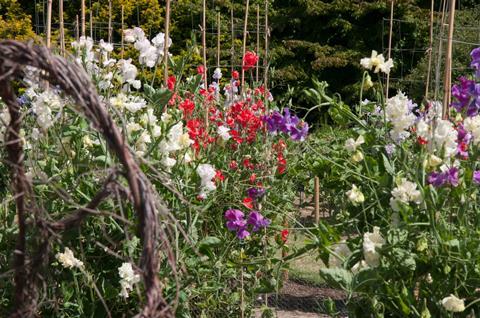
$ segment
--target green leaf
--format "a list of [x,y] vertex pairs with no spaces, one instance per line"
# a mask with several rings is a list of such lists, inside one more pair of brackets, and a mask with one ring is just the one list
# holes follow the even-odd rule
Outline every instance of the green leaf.
[[172,95],[171,91],[165,88],[154,89],[154,88],[147,84],[144,84],[144,92],[146,97],[148,101],[158,108],[163,109],[170,99]]
[[395,170],[393,166],[391,164],[388,158],[383,154],[382,155],[385,169],[390,175],[395,176]]
[[351,272],[345,269],[341,268],[321,268],[320,273],[321,277],[328,283],[338,288],[349,291],[351,290],[353,276]]

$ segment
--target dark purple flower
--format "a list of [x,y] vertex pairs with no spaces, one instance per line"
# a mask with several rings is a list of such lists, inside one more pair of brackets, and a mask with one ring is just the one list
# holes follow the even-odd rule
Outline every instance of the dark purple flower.
[[459,172],[458,168],[454,167],[451,168],[445,172],[447,176],[447,183],[448,183],[454,187],[457,187],[458,185],[459,180],[458,177]]
[[252,211],[249,216],[247,223],[253,226],[253,227],[252,231],[255,232],[262,228],[266,227],[270,224],[270,220],[266,218],[257,211]]
[[480,78],[480,48],[475,48],[470,54],[472,59],[471,66],[476,72],[476,77],[479,78]]
[[439,172],[433,172],[429,174],[427,178],[427,182],[428,184],[432,184],[435,187],[440,187],[444,185],[446,181],[446,177],[443,173]]
[[476,185],[480,185],[480,170],[476,170],[478,171],[474,171],[473,174],[473,183],[478,184]]
[[255,201],[262,197],[265,193],[267,191],[263,188],[252,188],[254,187],[247,189],[247,196],[253,200]]
[[433,172],[428,175],[427,180],[427,184],[431,184],[435,187],[440,187],[445,185],[448,184],[454,187],[457,187],[459,182],[458,176],[459,172],[458,168],[454,167],[453,167],[443,172]]
[[303,123],[303,124],[302,128],[293,127],[291,130],[291,136],[292,140],[299,141],[304,141],[308,133],[309,127],[307,123]]
[[268,131],[271,133],[274,133],[280,130],[280,125],[283,123],[284,119],[282,115],[277,111],[275,111],[269,116],[264,116],[262,121],[266,122]]
[[287,134],[291,132],[293,128],[295,128],[298,123],[299,123],[299,119],[297,116],[293,116],[290,114],[290,110],[287,108],[285,108],[284,111],[283,121],[280,124],[279,128],[282,132],[287,133]]
[[237,231],[242,228],[246,226],[246,222],[244,218],[244,214],[242,211],[235,209],[230,209],[225,212],[225,217],[227,220],[226,224],[227,228],[231,231]]
[[249,236],[250,234],[251,233],[247,231],[245,227],[242,228],[238,230],[236,236],[237,234],[237,238],[242,240]]

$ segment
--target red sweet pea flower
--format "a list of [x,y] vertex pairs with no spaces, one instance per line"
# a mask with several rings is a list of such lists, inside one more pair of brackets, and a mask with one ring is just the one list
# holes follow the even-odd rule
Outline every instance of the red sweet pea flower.
[[254,53],[256,52],[247,51],[249,52],[246,52],[243,58],[243,70],[248,70],[254,67],[258,61],[259,59],[259,57]]
[[239,72],[237,71],[232,71],[232,78],[234,79],[238,79],[239,77]]
[[194,102],[187,98],[183,102],[179,104],[179,109],[180,109],[184,112],[184,116],[187,117],[192,114],[195,108],[195,106]]
[[231,170],[235,170],[238,169],[238,165],[236,161],[234,160],[232,160],[229,165],[229,167]]
[[285,173],[286,169],[286,167],[287,163],[285,158],[284,158],[282,153],[279,153],[277,156],[277,171],[280,175],[281,174]]
[[172,91],[174,90],[176,82],[176,77],[173,75],[172,75],[168,77],[167,84],[168,89]]
[[243,202],[242,202],[244,206],[248,209],[252,210],[253,208],[253,200],[254,199],[247,197],[243,199]]
[[221,182],[225,180],[225,176],[223,175],[221,170],[217,170],[216,172],[215,179],[216,180],[219,182]]
[[417,139],[418,143],[421,145],[425,145],[429,142],[427,140],[419,136]]
[[205,69],[203,65],[199,65],[198,67],[197,65],[197,74],[199,74],[204,75],[205,73]]
[[250,176],[249,180],[251,184],[252,182],[252,184],[255,183],[256,178],[256,174],[254,173]]
[[288,229],[285,229],[281,231],[281,239],[285,244],[287,241],[289,233]]

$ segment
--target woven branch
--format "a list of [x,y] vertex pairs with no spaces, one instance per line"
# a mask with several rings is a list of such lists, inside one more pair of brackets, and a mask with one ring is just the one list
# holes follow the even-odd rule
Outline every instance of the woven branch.
[[[12,178],[12,188],[15,193],[19,230],[14,260],[15,274],[15,310],[10,317],[35,317],[37,308],[37,291],[39,270],[48,258],[50,232],[59,232],[66,227],[80,224],[87,213],[81,210],[75,215],[53,224],[43,219],[37,213],[35,223],[39,228],[43,238],[39,247],[31,262],[27,262],[26,247],[26,231],[25,212],[31,186],[25,176],[23,161],[24,157],[23,146],[19,137],[21,122],[20,108],[10,82],[22,78],[24,68],[29,65],[45,72],[45,77],[52,85],[57,85],[80,106],[80,110],[91,123],[93,127],[103,135],[110,149],[118,158],[124,169],[134,207],[138,215],[139,231],[143,246],[140,267],[142,271],[146,295],[146,302],[137,317],[146,318],[174,317],[172,308],[163,298],[161,285],[157,275],[159,268],[159,250],[161,246],[175,274],[175,262],[166,231],[163,226],[159,226],[157,212],[166,216],[166,211],[156,211],[159,205],[155,198],[152,187],[134,159],[120,131],[101,103],[95,88],[86,72],[79,65],[59,56],[55,56],[46,47],[15,41],[0,41],[0,95],[8,107],[11,119],[7,132],[6,143]],[[104,187],[87,207],[95,207],[107,196],[108,186]]]

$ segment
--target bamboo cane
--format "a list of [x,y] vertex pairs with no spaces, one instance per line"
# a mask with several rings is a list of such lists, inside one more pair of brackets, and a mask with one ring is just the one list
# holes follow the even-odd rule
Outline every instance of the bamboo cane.
[[[257,3],[256,10],[256,51],[257,55],[260,55],[260,26],[259,6]],[[255,77],[257,84],[259,80],[259,58],[256,63],[256,75]]]
[[121,9],[121,59],[125,58],[124,57],[124,7],[122,4]]
[[245,71],[243,67],[243,57],[245,56],[246,52],[247,29],[248,20],[249,4],[249,0],[246,0],[245,18],[244,21],[243,39],[242,48],[242,63],[241,82],[241,89],[242,93],[244,92],[245,78]]
[[112,4],[111,0],[109,0],[108,7],[108,16],[109,14],[108,23],[108,42],[111,43],[112,43]]
[[221,32],[220,24],[221,20],[220,16],[220,12],[218,12],[217,15],[217,68],[221,67],[220,66],[220,58],[221,58],[220,54],[221,50],[221,44],[220,40]]
[[451,85],[452,63],[453,36],[454,29],[455,13],[455,8],[456,0],[450,0],[450,6],[449,27],[449,31],[447,47],[446,60],[444,87],[443,117],[444,119],[448,118],[448,108],[451,102],[451,93],[450,89]]
[[[393,24],[394,4],[394,0],[391,0],[390,17],[389,37],[388,46],[388,55],[387,59],[390,59],[391,57],[392,44]],[[385,92],[385,98],[388,99],[389,95],[390,74],[390,72],[389,74],[388,72],[387,77]]]
[[170,13],[170,0],[166,0],[166,10],[165,25],[164,46],[164,83],[165,87],[167,86],[168,78],[168,49],[169,33]]
[[63,2],[63,0],[59,0],[59,14],[60,34],[60,48],[62,56],[66,57],[65,56],[65,40],[64,21]]
[[232,4],[231,13],[231,42],[232,40],[231,47],[231,72],[233,72],[234,68],[235,59],[234,55],[235,51],[235,45],[234,40],[235,36],[234,31],[234,17],[233,10],[233,6]]
[[434,0],[431,0],[430,21],[430,31],[429,29],[430,35],[429,39],[428,60],[428,66],[426,82],[425,93],[425,100],[428,100],[430,85],[431,68],[432,64],[433,44],[433,34],[434,14]]
[[86,21],[85,14],[85,0],[81,0],[81,35],[84,36],[86,35],[86,30],[85,25]]
[[47,3],[47,25],[46,44],[47,48],[50,48],[51,46],[51,33],[52,15],[52,0],[48,0]]

